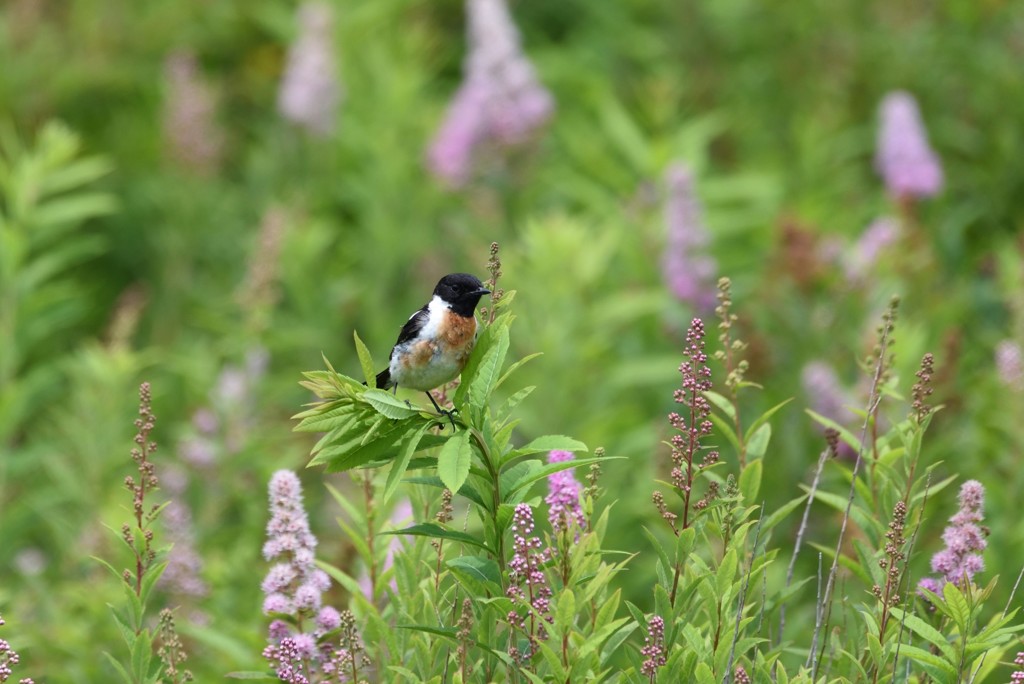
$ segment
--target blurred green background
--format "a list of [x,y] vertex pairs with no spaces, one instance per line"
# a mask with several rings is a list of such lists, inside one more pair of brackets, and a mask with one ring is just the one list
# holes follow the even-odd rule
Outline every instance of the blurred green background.
[[[742,398],[749,417],[791,396],[796,399],[777,415],[765,472],[768,509],[796,496],[822,446],[819,429],[803,411],[821,398],[800,383],[808,362],[827,362],[855,405],[864,399],[858,360],[869,353],[880,312],[893,293],[903,297],[896,335],[897,389],[907,394],[922,353],[936,354],[936,401],[945,405],[926,440],[926,459],[989,488],[987,576],[1003,575],[995,603],[1002,606],[1024,555],[1024,524],[1018,516],[1024,434],[1022,386],[994,363],[996,345],[1024,337],[1024,4],[1007,0],[757,2],[749,0],[511,2],[526,54],[557,105],[550,123],[512,162],[456,191],[431,177],[425,154],[460,80],[466,45],[463,3],[456,0],[335,0],[330,45],[344,96],[326,136],[296,127],[276,105],[288,50],[298,32],[297,4],[283,0],[6,0],[0,7],[0,219],[5,233],[0,262],[0,607],[8,623],[3,635],[23,654],[18,674],[49,682],[105,681],[111,674],[100,653],[122,648],[106,606],[120,590],[92,557],[120,558],[116,531],[128,517],[131,434],[140,380],[153,382],[162,488],[184,504],[185,541],[195,547],[202,586],[166,588],[200,682],[233,670],[258,668],[265,634],[259,590],[266,481],[279,467],[300,470],[323,559],[342,566],[352,556],[321,483],[346,479],[303,469],[311,442],[291,432],[290,417],[310,398],[297,384],[302,371],[322,367],[321,352],[342,372],[358,373],[352,330],[383,360],[408,313],[423,304],[438,277],[452,271],[484,272],[490,242],[500,242],[504,288],[518,290],[512,354],[544,353],[523,370],[522,382],[539,386],[521,409],[520,439],[554,431],[628,458],[606,471],[607,503],[616,502],[610,547],[640,553],[623,582],[631,601],[649,603],[653,561],[636,529],[657,519],[649,494],[667,459],[667,424],[686,325],[700,311],[674,297],[662,278],[664,171],[675,161],[692,168],[718,273],[732,278],[739,336],[749,343],[750,379],[765,387]],[[896,88],[914,94],[947,178],[939,197],[900,205],[889,196],[872,167],[880,99]],[[847,278],[841,261],[872,221],[887,215],[903,222],[902,236],[861,279]],[[917,573],[922,573],[956,504],[951,490],[929,502],[932,523],[918,542]],[[834,540],[831,514],[822,507],[813,518],[812,539]],[[893,397],[882,408],[898,421],[908,406]]]

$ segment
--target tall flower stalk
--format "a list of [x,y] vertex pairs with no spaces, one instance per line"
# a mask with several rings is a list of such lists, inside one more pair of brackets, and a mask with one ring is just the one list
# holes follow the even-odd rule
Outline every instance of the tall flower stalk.
[[318,542],[311,532],[302,501],[301,482],[292,471],[282,470],[274,473],[269,485],[271,519],[267,526],[267,540],[263,548],[265,560],[276,561],[261,584],[265,595],[263,612],[275,618],[269,628],[270,645],[264,650],[264,656],[284,681],[298,681],[298,675],[309,678],[331,660],[329,647],[317,643],[321,636],[339,627],[341,623],[338,611],[331,607],[322,605],[322,593],[330,587],[329,577],[315,566],[314,552]]
[[931,569],[939,576],[922,579],[918,586],[940,594],[943,584],[950,582],[960,587],[970,584],[976,574],[984,570],[984,562],[981,554],[987,546],[987,530],[979,524],[983,520],[984,486],[976,480],[969,480],[962,485],[959,494],[959,508],[956,514],[951,517],[942,537],[945,547],[934,555],[931,560]]
[[516,607],[506,616],[514,634],[518,630],[526,637],[528,647],[525,651],[514,645],[509,647],[509,655],[517,662],[527,662],[537,651],[538,643],[547,638],[546,624],[552,621],[550,599],[553,593],[543,569],[547,554],[543,551],[541,539],[534,534],[535,528],[532,509],[528,504],[522,503],[515,506],[511,527],[513,538],[514,554],[508,564],[509,584],[506,593]]
[[[701,439],[709,435],[712,429],[710,417],[711,406],[704,393],[710,390],[712,386],[705,348],[705,328],[701,319],[694,317],[688,330],[683,354],[686,359],[678,368],[682,378],[682,386],[674,391],[674,401],[684,407],[683,415],[674,411],[668,415],[669,424],[679,433],[670,438],[672,468],[670,474],[670,481],[676,494],[682,501],[682,518],[671,510],[660,491],[652,493],[652,501],[677,537],[692,525],[692,513],[705,509],[717,494],[717,483],[712,483],[703,499],[691,505],[696,476],[719,460],[718,451],[709,451],[698,462],[697,457],[702,450]],[[676,562],[670,600],[674,604],[683,567],[681,562]]]

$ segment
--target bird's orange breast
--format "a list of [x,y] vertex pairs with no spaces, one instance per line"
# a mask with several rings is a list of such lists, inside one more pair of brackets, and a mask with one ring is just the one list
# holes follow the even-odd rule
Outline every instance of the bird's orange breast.
[[461,359],[464,364],[474,346],[477,328],[476,316],[464,317],[449,311],[445,315],[441,331],[441,343],[449,348],[450,352]]

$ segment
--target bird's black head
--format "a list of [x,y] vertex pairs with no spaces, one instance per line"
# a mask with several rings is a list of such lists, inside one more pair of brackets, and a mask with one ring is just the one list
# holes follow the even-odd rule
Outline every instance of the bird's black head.
[[438,283],[434,291],[434,295],[439,297],[449,304],[452,311],[463,316],[472,316],[481,297],[486,294],[490,294],[489,290],[485,288],[480,280],[471,274],[455,273],[444,276]]

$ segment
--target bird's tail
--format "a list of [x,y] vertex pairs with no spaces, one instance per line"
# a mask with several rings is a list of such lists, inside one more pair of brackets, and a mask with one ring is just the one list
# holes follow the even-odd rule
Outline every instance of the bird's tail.
[[376,379],[376,387],[380,389],[389,389],[394,384],[391,379],[390,370],[386,369],[377,374]]

